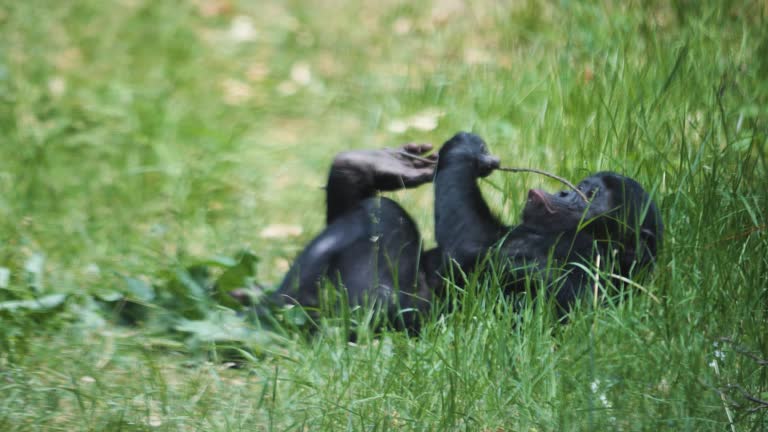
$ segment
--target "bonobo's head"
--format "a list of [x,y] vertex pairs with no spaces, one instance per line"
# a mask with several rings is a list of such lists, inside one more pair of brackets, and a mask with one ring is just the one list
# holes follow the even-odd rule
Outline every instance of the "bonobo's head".
[[663,225],[658,208],[641,185],[631,178],[610,172],[600,172],[581,181],[577,187],[590,199],[587,203],[578,194],[571,190],[566,190],[553,194],[535,189],[530,190],[523,214],[523,224],[548,232],[566,231],[580,228],[590,233],[600,242],[611,242],[613,248],[620,248],[618,259],[624,273],[628,271],[634,261],[641,266],[652,263],[662,242]]
[[500,162],[498,158],[493,156],[489,153],[486,145],[482,138],[472,133],[459,132],[441,146],[438,158],[438,172],[450,167],[462,167],[466,169],[471,169],[474,174],[478,177],[483,177],[487,176],[495,169],[499,168]]

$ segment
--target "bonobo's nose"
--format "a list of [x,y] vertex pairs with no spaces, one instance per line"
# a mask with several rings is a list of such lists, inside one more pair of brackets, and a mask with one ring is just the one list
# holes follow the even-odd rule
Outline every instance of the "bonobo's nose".
[[485,161],[487,165],[490,169],[494,169],[494,170],[499,168],[501,163],[499,158],[491,155],[486,155],[485,157]]
[[501,161],[500,163],[500,158],[492,156],[491,158],[492,160],[491,165],[494,169],[498,169],[500,167]]

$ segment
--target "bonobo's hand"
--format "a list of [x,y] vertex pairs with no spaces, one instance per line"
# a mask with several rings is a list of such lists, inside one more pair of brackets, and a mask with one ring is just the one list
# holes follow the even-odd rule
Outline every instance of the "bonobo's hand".
[[500,160],[489,153],[487,146],[483,139],[477,135],[470,133],[460,132],[444,143],[439,153],[439,163],[438,170],[444,170],[450,167],[461,167],[461,169],[471,169],[473,174],[478,177],[486,177],[492,172],[500,167]]
[[334,169],[346,171],[355,171],[365,179],[371,181],[374,188],[383,191],[391,191],[418,186],[432,181],[437,161],[437,154],[425,155],[432,150],[432,144],[422,144],[408,143],[399,148],[390,149],[347,151],[339,154],[334,161]]

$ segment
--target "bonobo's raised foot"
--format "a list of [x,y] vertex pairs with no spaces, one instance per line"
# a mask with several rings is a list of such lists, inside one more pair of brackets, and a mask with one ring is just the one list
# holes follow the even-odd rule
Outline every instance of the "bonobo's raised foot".
[[425,155],[432,150],[432,144],[424,144],[408,143],[399,148],[394,148],[375,150],[359,150],[343,152],[337,155],[333,163],[332,170],[351,174],[359,181],[368,186],[380,191],[392,191],[407,188],[411,188],[432,181],[437,161],[437,154]]
[[330,172],[326,189],[327,205],[326,221],[329,224],[341,215],[354,208],[365,199],[375,196],[378,191],[390,191],[415,187],[433,180],[436,166],[437,154],[426,156],[432,149],[432,144],[407,144],[399,148],[375,150],[358,150],[342,152],[335,157]]

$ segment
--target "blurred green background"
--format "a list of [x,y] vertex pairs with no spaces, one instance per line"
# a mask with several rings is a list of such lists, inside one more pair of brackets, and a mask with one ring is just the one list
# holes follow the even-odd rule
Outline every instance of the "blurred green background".
[[[0,0],[0,430],[343,430],[764,430],[768,425],[768,247],[766,236],[766,162],[768,119],[768,4],[764,1],[475,1],[298,1]],[[341,149],[393,146],[410,141],[441,143],[460,129],[480,133],[506,165],[541,168],[574,180],[606,168],[633,176],[655,193],[668,229],[656,274],[625,301],[576,311],[564,327],[530,306],[518,314],[487,284],[469,288],[460,307],[430,324],[419,338],[388,332],[350,344],[335,321],[322,322],[315,335],[258,329],[197,290],[190,265],[206,262],[217,274],[242,271],[268,285],[278,283],[291,260],[323,225],[323,187],[330,160]],[[481,185],[494,210],[511,223],[517,220],[527,187],[560,187],[538,176],[496,173]],[[392,194],[416,218],[428,245],[433,244],[431,187]],[[135,325],[124,325],[128,306],[143,310]],[[242,250],[251,250],[256,258],[230,259]],[[236,369],[226,361],[234,351],[240,360]]]

